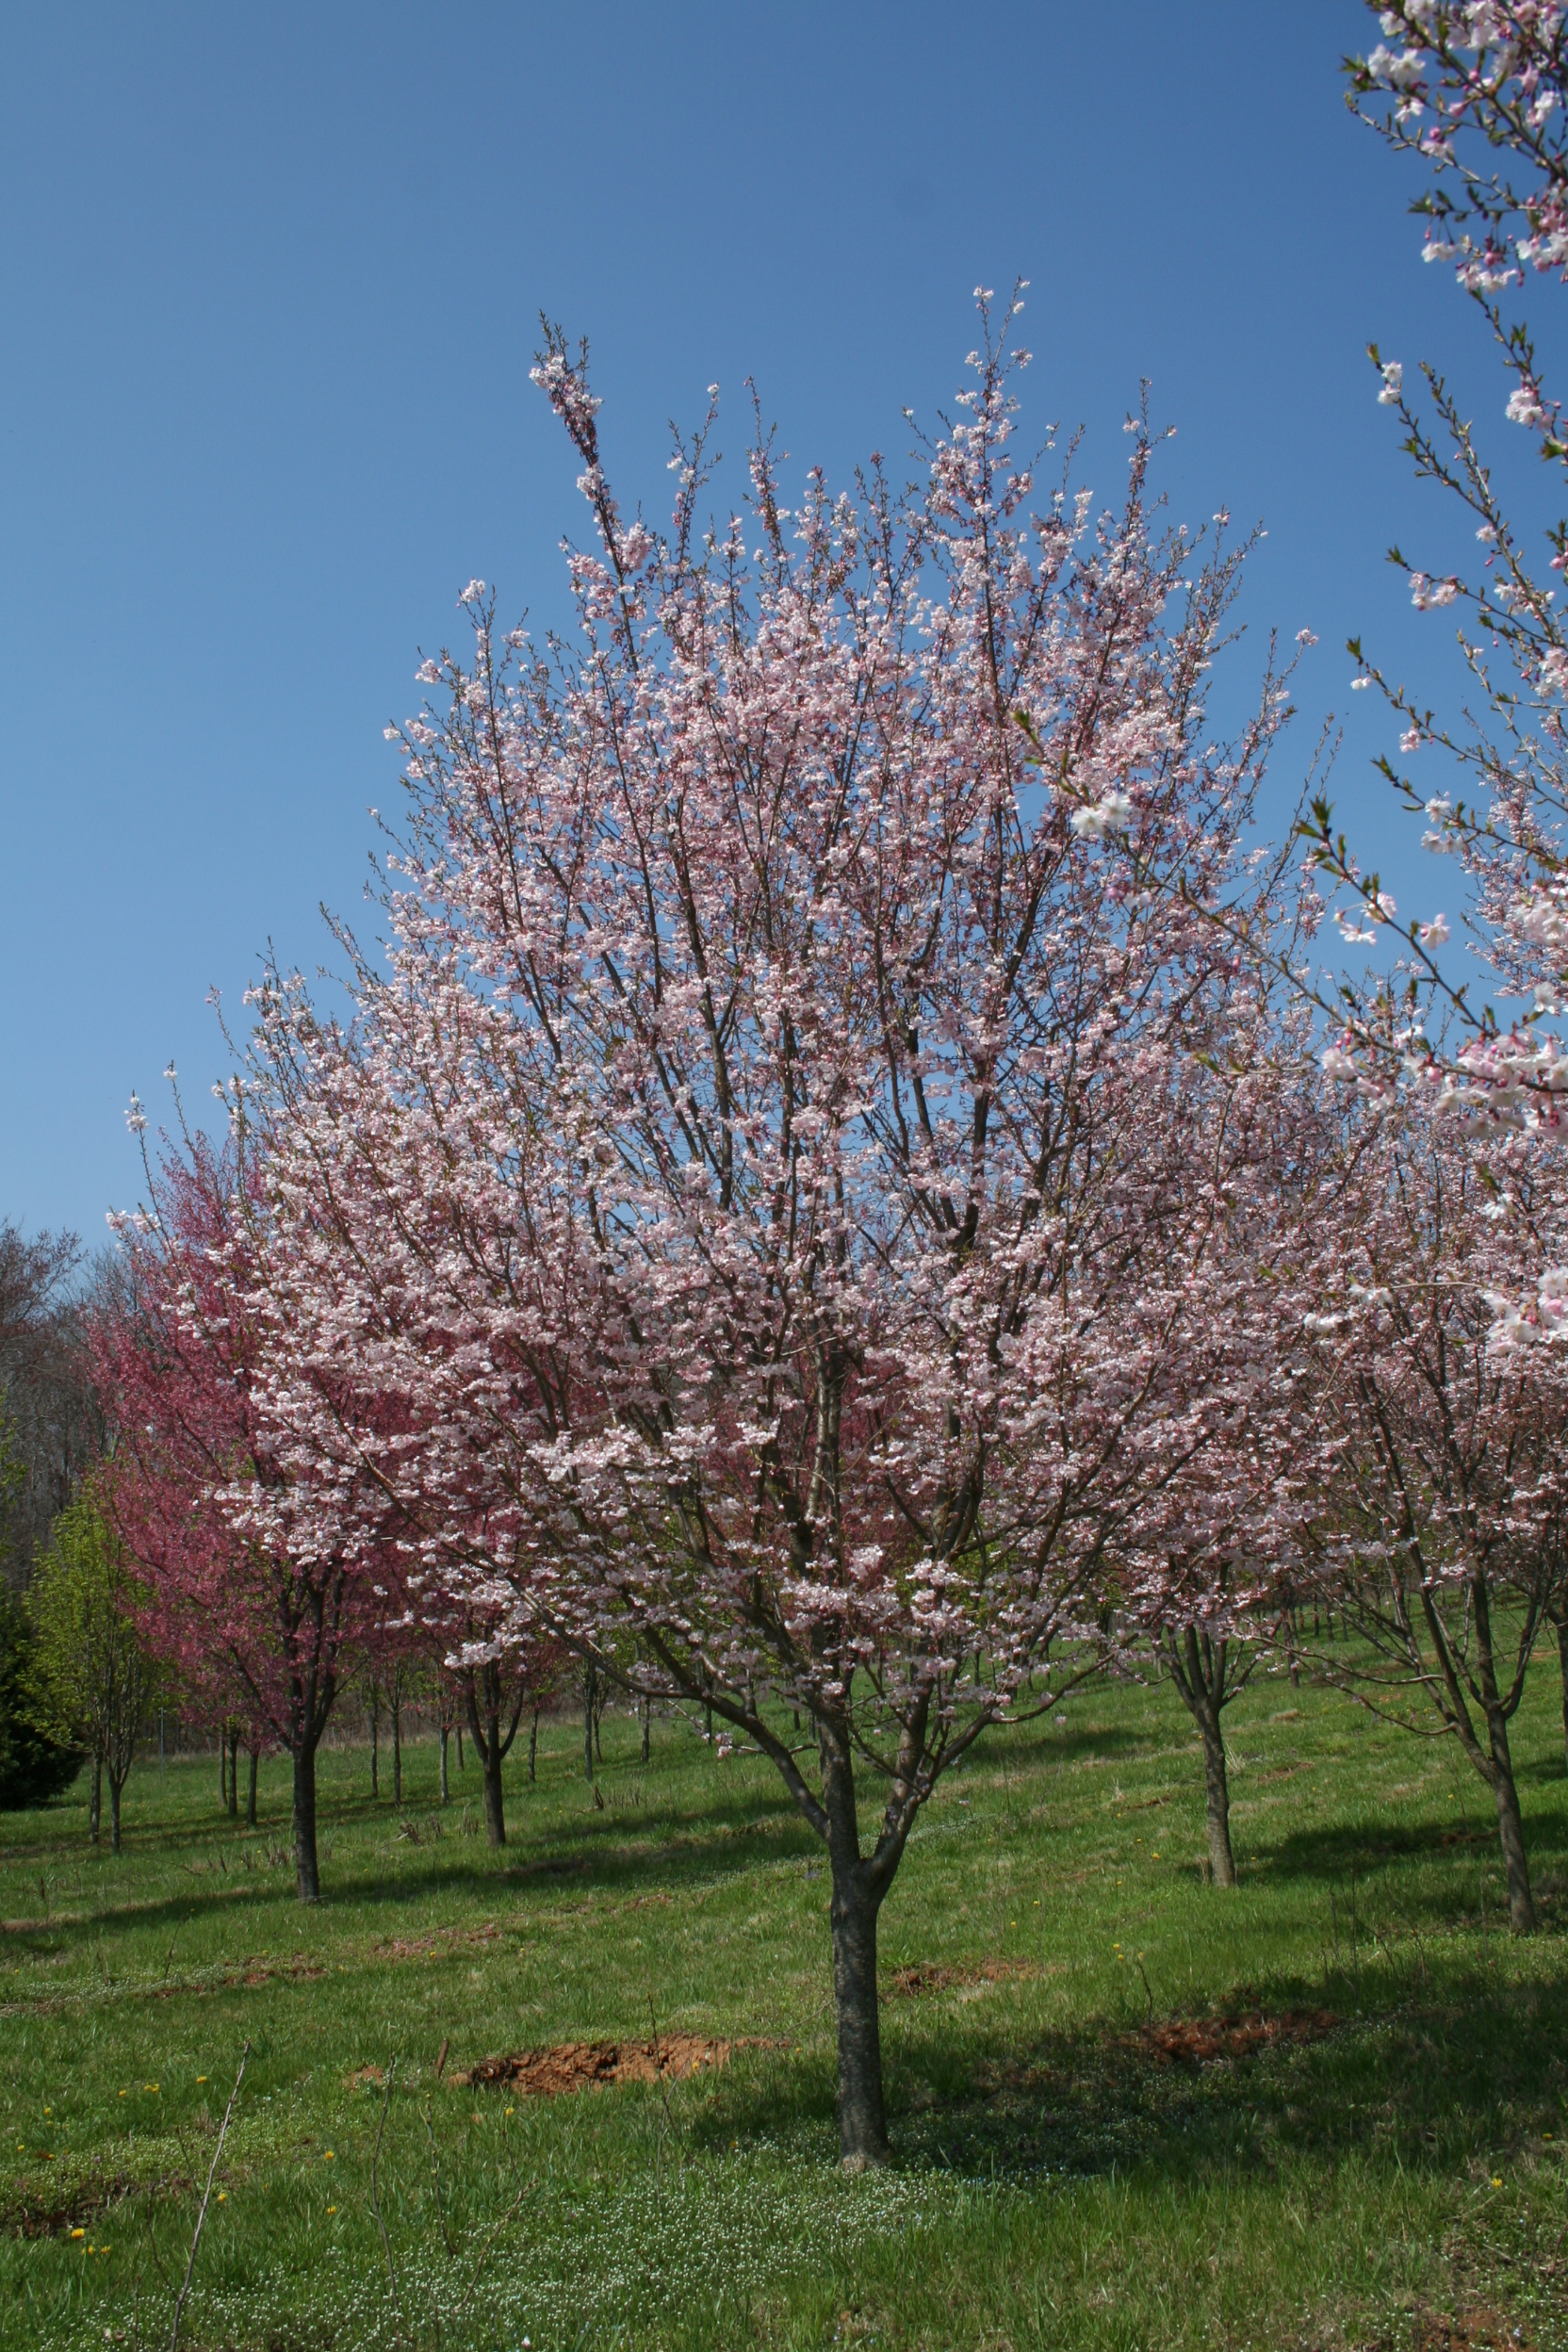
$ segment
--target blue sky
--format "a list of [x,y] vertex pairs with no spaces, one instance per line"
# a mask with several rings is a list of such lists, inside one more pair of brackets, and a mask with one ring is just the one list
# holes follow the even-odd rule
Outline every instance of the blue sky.
[[1359,629],[1393,668],[1444,667],[1442,618],[1415,620],[1381,553],[1392,537],[1444,569],[1461,555],[1398,455],[1363,350],[1448,361],[1504,445],[1503,386],[1450,280],[1419,265],[1413,179],[1343,108],[1337,57],[1377,36],[1353,0],[1031,5],[534,5],[74,8],[8,11],[0,88],[0,300],[7,347],[0,411],[0,651],[8,720],[0,742],[0,1215],[102,1238],[104,1209],[139,1190],[122,1109],[134,1086],[159,1117],[171,1057],[198,1109],[226,1059],[204,996],[216,983],[233,1009],[266,944],[309,969],[329,953],[318,901],[359,918],[373,803],[394,803],[397,761],[381,730],[416,706],[416,653],[454,635],[456,593],[476,573],[498,584],[502,615],[562,613],[561,533],[583,527],[564,437],[526,379],[541,306],[593,342],[608,466],[624,503],[665,511],[666,418],[693,419],[717,380],[739,449],[748,373],[790,451],[841,478],[873,446],[902,451],[904,404],[927,416],[956,390],[974,332],[970,289],[1027,275],[1034,420],[1086,425],[1082,476],[1108,498],[1122,482],[1121,419],[1147,374],[1157,415],[1180,428],[1163,474],[1175,514],[1265,521],[1232,675],[1240,693],[1269,625],[1318,631],[1276,787],[1282,813],[1328,710],[1348,720],[1336,796],[1403,890],[1410,866],[1366,765],[1389,733],[1339,648]]

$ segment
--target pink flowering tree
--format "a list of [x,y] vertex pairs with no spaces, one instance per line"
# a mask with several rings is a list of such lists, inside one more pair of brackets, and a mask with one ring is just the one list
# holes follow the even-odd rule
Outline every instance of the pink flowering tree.
[[[1240,559],[1160,526],[1146,490],[1152,437],[1131,419],[1128,490],[1114,511],[1042,482],[1016,448],[1017,354],[983,302],[987,337],[953,420],[924,446],[918,485],[896,494],[877,459],[851,497],[810,473],[792,511],[765,436],[753,449],[746,508],[703,529],[706,431],[677,448],[675,516],[666,534],[623,515],[606,482],[585,362],[552,333],[535,373],[576,447],[597,544],[569,556],[580,626],[573,646],[498,635],[481,583],[465,596],[474,648],[426,663],[432,703],[406,730],[408,801],[388,890],[390,970],[356,961],[357,1021],[342,1034],[277,975],[262,988],[248,1099],[270,1135],[266,1215],[288,1242],[297,1444],[384,1495],[415,1574],[565,1642],[601,1674],[710,1708],[721,1738],[764,1753],[828,1858],[841,2153],[856,2167],[886,2151],[875,1968],[878,1920],[922,1805],[988,1726],[1044,1712],[1094,1663],[1106,1551],[1216,1431],[1185,1377],[1192,1287],[1214,1212],[1171,1162],[1188,1044],[1218,1036],[1233,964],[1201,906],[1233,879],[1238,833],[1287,697],[1276,676],[1238,743],[1216,744],[1203,704]],[[395,1432],[368,1404],[398,1398]],[[353,1366],[335,1389],[310,1368]]]
[[[1449,908],[1404,922],[1320,798],[1306,827],[1311,858],[1348,941],[1393,943],[1392,968],[1337,999],[1331,1070],[1380,1099],[1408,1085],[1437,1093],[1445,1116],[1558,1138],[1568,1085],[1568,1051],[1550,1025],[1568,1000],[1568,878],[1562,848],[1568,632],[1552,580],[1568,560],[1568,521],[1548,500],[1523,522],[1505,512],[1485,444],[1441,370],[1423,363],[1417,382],[1373,346],[1378,400],[1391,411],[1419,477],[1437,482],[1474,547],[1474,563],[1456,570],[1392,549],[1418,611],[1444,614],[1456,629],[1464,709],[1444,715],[1392,683],[1355,638],[1356,685],[1383,694],[1399,743],[1378,762],[1385,780],[1421,827],[1426,849],[1450,860]],[[1545,464],[1544,484],[1561,483],[1568,440],[1523,302],[1529,282],[1561,281],[1568,264],[1568,64],[1564,9],[1544,0],[1402,0],[1377,12],[1381,37],[1365,57],[1347,60],[1351,107],[1396,151],[1418,159],[1424,182],[1412,208],[1426,220],[1425,261],[1452,272],[1493,341],[1504,374],[1497,403],[1500,431],[1527,435]],[[1457,929],[1496,983],[1499,1005],[1481,1002],[1445,952]]]
[[1249,1012],[1233,1003],[1229,1054],[1239,1071],[1189,1082],[1186,1132],[1171,1161],[1210,1217],[1201,1250],[1190,1256],[1180,1377],[1190,1407],[1201,1415],[1207,1441],[1176,1464],[1119,1544],[1114,1596],[1128,1625],[1148,1644],[1192,1720],[1201,1750],[1210,1870],[1215,1885],[1235,1886],[1223,1714],[1264,1665],[1293,1655],[1287,1615],[1304,1560],[1300,1527],[1308,1494],[1306,1424],[1289,1365],[1295,1328],[1280,1312],[1278,1276],[1282,1208],[1298,1198],[1318,1137],[1310,1064],[1302,1070],[1302,1023],[1273,1021],[1266,1000]]
[[1568,1571],[1568,1240],[1558,1193],[1556,1159],[1519,1135],[1482,1152],[1429,1109],[1364,1119],[1349,1146],[1326,1163],[1297,1220],[1282,1220],[1274,1254],[1282,1323],[1297,1332],[1287,1362],[1298,1424],[1306,1429],[1304,1537],[1358,1639],[1323,1658],[1329,1672],[1378,1710],[1431,1736],[1452,1738],[1494,1796],[1512,1927],[1527,1933],[1535,1917],[1510,1735],[1536,1638]]
[[273,1413],[266,1330],[247,1302],[262,1291],[254,1245],[261,1227],[254,1164],[237,1144],[225,1154],[188,1135],[184,1152],[170,1152],[149,1178],[147,1206],[116,1221],[126,1265],[90,1334],[95,1380],[114,1404],[117,1438],[104,1481],[105,1514],[153,1586],[148,1627],[163,1648],[218,1705],[249,1720],[253,1754],[270,1739],[291,1756],[294,1775],[293,1823],[300,1900],[318,1900],[315,1762],[366,1603],[368,1556],[341,1496],[309,1493],[311,1469]]

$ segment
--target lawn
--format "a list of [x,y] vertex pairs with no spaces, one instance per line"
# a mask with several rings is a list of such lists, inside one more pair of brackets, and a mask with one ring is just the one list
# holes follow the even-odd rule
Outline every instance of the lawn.
[[[123,1855],[88,1848],[84,1785],[41,1813],[0,1816],[0,1985],[8,2129],[0,2160],[0,2342],[9,2346],[164,2345],[242,2044],[251,2048],[180,2326],[187,2346],[547,2352],[581,2345],[1145,2348],[1568,2344],[1567,1792],[1556,1659],[1541,1658],[1515,1741],[1543,1932],[1509,1939],[1489,1798],[1452,1749],[1383,1727],[1341,1698],[1269,1679],[1230,1713],[1239,1890],[1204,1885],[1200,1765],[1188,1722],[1168,1691],[1102,1687],[1056,1724],[998,1739],[946,1782],[916,1832],[882,1922],[884,2034],[894,2164],[856,2180],[836,2165],[825,1870],[765,1761],[714,1757],[682,1722],[657,1723],[646,1769],[632,1722],[607,1718],[596,1803],[572,1723],[544,1727],[536,1787],[509,1764],[507,1849],[485,1847],[473,1762],[441,1810],[433,1744],[411,1750],[403,1808],[370,1801],[364,1754],[323,1759],[321,1906],[307,1914],[293,1901],[286,1768],[264,1765],[257,1830],[220,1816],[213,1762],[139,1763],[127,1788]],[[490,2056],[572,2040],[716,2035],[737,2044],[723,2069],[547,2098],[452,2079]],[[1213,2022],[1272,2018],[1271,2039]]]

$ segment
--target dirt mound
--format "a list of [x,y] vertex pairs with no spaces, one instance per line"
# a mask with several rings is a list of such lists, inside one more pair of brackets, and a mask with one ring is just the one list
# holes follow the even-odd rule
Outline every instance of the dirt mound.
[[690,2034],[673,2034],[654,2040],[566,2043],[486,2060],[448,2079],[461,2087],[500,2086],[526,2097],[553,2097],[608,2084],[679,2078],[724,2066],[734,2049],[784,2046],[764,2037],[720,2039]]
[[1261,2012],[1238,2017],[1175,2018],[1145,2028],[1139,2038],[1161,2065],[1183,2061],[1199,2065],[1223,2058],[1242,2057],[1263,2048],[1316,2041],[1336,2030],[1342,2021],[1329,2010],[1282,2012],[1270,2016]]
[[1478,2308],[1460,2317],[1427,2312],[1419,2318],[1413,2341],[1415,2352],[1530,2352],[1535,2340],[1524,2328],[1493,2311]]
[[939,1992],[953,1987],[1033,1978],[1042,1973],[1037,1964],[1025,1960],[996,1959],[967,1965],[927,1964],[909,1965],[892,1971],[882,1987],[884,1998],[911,1998]]

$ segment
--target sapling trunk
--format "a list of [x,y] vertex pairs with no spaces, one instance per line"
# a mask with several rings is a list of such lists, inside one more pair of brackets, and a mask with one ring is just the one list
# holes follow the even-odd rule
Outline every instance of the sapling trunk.
[[1210,1861],[1215,1884],[1233,1888],[1237,1881],[1229,1830],[1229,1792],[1223,1737],[1217,1723],[1201,1725],[1205,1775],[1207,1833]]
[[595,1777],[595,1721],[596,1670],[591,1660],[584,1670],[584,1740],[585,1777],[591,1785]]
[[315,1741],[301,1746],[294,1755],[293,1818],[298,1897],[303,1903],[314,1903],[320,1900],[317,1843],[316,1810]]
[[876,1976],[876,1925],[881,1898],[859,1850],[853,1768],[847,1748],[837,1751],[825,1733],[823,1740],[823,1801],[827,1819],[827,1838],[831,1883],[830,1914],[838,2067],[838,2117],[842,2163],[855,2172],[888,2161]]
[[237,1785],[237,1759],[240,1736],[237,1724],[230,1727],[227,1735],[229,1757],[228,1773],[228,1810],[231,1819],[237,1820],[238,1810]]
[[121,1805],[122,1784],[111,1768],[107,1774],[109,1785],[111,1819],[111,1852],[118,1856],[121,1851]]
[[249,1747],[249,1768],[246,1821],[249,1826],[255,1827],[257,1820],[257,1785],[259,1752],[258,1747],[253,1744]]
[[1559,1644],[1565,1760],[1568,1760],[1568,1606],[1564,1608],[1555,1620]]
[[535,1706],[531,1712],[528,1767],[530,1784],[534,1785],[536,1778],[536,1762],[538,1731],[540,1709]]
[[400,1692],[394,1688],[391,1703],[393,1737],[394,1805],[400,1808],[402,1801],[402,1772],[400,1728]]
[[103,1756],[100,1749],[94,1752],[90,1805],[90,1839],[94,1846],[100,1842],[102,1804]]
[[1533,1933],[1536,1922],[1528,1872],[1522,1817],[1506,1734],[1500,1727],[1493,1731],[1493,1761],[1491,1776],[1505,1869],[1511,1929],[1518,1934]]
[[440,1802],[443,1807],[449,1803],[449,1726],[443,1722],[440,1726],[439,1741]]
[[371,1682],[369,1693],[369,1711],[371,1744],[370,1761],[371,1795],[373,1800],[379,1798],[379,1693],[376,1684]]
[[646,1768],[650,1759],[651,1716],[651,1698],[645,1695],[642,1707],[641,1746],[641,1764]]
[[220,1811],[225,1811],[227,1804],[227,1748],[225,1728],[220,1725],[218,1742],[218,1758],[220,1765]]

